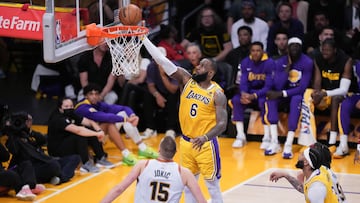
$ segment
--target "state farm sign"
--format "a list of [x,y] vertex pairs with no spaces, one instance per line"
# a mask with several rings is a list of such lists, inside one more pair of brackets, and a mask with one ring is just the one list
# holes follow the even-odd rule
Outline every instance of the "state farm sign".
[[[0,36],[37,40],[43,40],[42,23],[42,17],[45,12],[45,8],[38,6],[30,6],[27,4],[0,3]],[[71,39],[77,36],[76,23],[76,13],[73,8],[55,8],[55,19],[61,22],[61,33],[64,35],[60,37],[65,41]],[[86,11],[85,14],[89,14]]]
[[0,29],[6,29],[10,31],[15,30],[27,31],[32,32],[39,32],[41,28],[41,22],[37,21],[25,20],[19,18],[21,17],[17,16],[13,16],[12,18],[8,19],[3,17],[5,16],[0,16]]

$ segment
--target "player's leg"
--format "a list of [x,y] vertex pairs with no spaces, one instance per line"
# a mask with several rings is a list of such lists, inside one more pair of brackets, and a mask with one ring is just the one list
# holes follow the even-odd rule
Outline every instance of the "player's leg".
[[241,104],[240,99],[240,93],[236,94],[235,94],[231,101],[230,105],[232,106],[232,119],[235,124],[237,132],[236,139],[233,144],[232,147],[237,148],[239,148],[245,145],[246,143],[246,138],[244,130],[244,111],[245,105]]
[[[120,123],[122,124],[117,123],[115,124],[121,126],[122,125],[127,136],[129,136],[139,148],[139,155],[148,158],[156,158],[158,157],[158,153],[155,151],[150,147],[149,147],[143,142],[137,127],[128,122],[124,122],[126,123]],[[116,114],[125,118],[129,118],[128,117],[125,111],[122,111]]]
[[360,95],[352,95],[354,96],[348,97],[339,105],[338,116],[338,122],[340,138],[340,143],[336,150],[334,154],[333,153],[334,158],[342,158],[349,153],[348,140],[348,136],[350,132],[350,118],[352,113],[355,108],[356,102],[360,99]]
[[284,146],[283,155],[282,153],[283,158],[287,159],[291,159],[293,156],[292,150],[292,146],[296,129],[297,129],[298,124],[301,110],[301,106],[302,100],[303,99],[302,95],[295,95],[290,98],[290,105],[288,117],[288,131],[286,139]]
[[[181,138],[180,141],[180,163],[182,166],[188,168],[195,176],[197,180],[199,177],[200,170],[199,169],[195,159],[194,158],[194,154],[192,153],[197,153],[197,151],[192,148],[192,142],[191,144],[190,140],[186,140],[183,138]],[[196,199],[195,198],[192,194],[190,190],[186,187],[185,188],[185,202],[188,203],[196,203]]]
[[206,182],[207,188],[212,200],[212,202],[221,203],[223,202],[222,196],[219,183],[219,179],[221,178],[221,173],[220,152],[218,139],[214,139],[210,141],[205,143],[201,151],[197,153],[196,160],[201,173],[204,178]]
[[281,148],[278,139],[278,133],[277,124],[279,119],[278,116],[278,107],[277,109],[278,104],[278,100],[266,100],[266,102],[265,103],[265,98],[259,98],[259,107],[263,105],[263,109],[261,109],[262,118],[264,126],[269,126],[270,132],[270,145],[265,149],[264,154],[267,155],[273,155],[281,151]]
[[258,102],[258,107],[260,110],[260,112],[264,128],[264,134],[262,140],[262,142],[260,146],[260,149],[264,149],[265,150],[269,147],[271,143],[270,130],[270,125],[265,125],[264,122],[265,103],[265,99],[260,99],[256,102]]
[[133,154],[127,149],[125,145],[117,128],[114,123],[102,123],[100,125],[104,132],[108,134],[110,138],[110,139],[115,145],[119,150],[120,148],[123,158],[123,163],[127,165],[135,165],[137,161],[137,160]]
[[338,135],[338,120],[337,122],[338,116],[338,112],[339,106],[342,101],[344,97],[342,96],[333,96],[332,98],[331,96],[330,113],[330,134],[328,143],[329,145],[329,149],[333,154],[335,151],[336,147],[335,147],[337,135]]

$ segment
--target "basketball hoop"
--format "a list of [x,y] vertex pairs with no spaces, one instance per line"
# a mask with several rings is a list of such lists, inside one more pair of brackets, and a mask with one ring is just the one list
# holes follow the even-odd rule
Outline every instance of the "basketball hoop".
[[116,26],[101,28],[92,25],[86,27],[87,33],[87,40],[90,45],[95,46],[101,44],[104,38],[110,50],[112,58],[112,74],[116,75],[116,76],[128,74],[133,74],[137,75],[139,72],[139,58],[140,49],[143,43],[143,39],[149,32],[148,28],[141,26]]

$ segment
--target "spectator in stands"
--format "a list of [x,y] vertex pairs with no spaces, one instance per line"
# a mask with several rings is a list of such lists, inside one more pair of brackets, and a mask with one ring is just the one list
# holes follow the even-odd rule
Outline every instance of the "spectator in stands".
[[345,8],[344,25],[347,37],[350,38],[350,43],[349,45],[352,49],[352,51],[358,51],[359,46],[360,42],[360,0],[352,0],[350,5]]
[[[269,110],[269,118],[278,122],[278,108],[286,106],[289,110],[288,119],[288,132],[282,156],[286,159],[291,159],[293,156],[292,149],[292,145],[296,129],[297,129],[300,116],[302,99],[303,99],[303,95],[311,80],[313,69],[313,61],[306,55],[302,53],[302,41],[298,38],[294,37],[289,39],[288,44],[289,54],[280,58],[276,61],[276,70],[274,76],[274,90],[268,91],[266,95],[267,99],[266,103]],[[266,156],[276,153],[275,148],[279,148],[278,144],[278,140],[270,140],[273,147],[265,151]]]
[[[235,123],[237,131],[237,135],[235,140],[232,146],[235,148],[239,148],[245,145],[246,141],[246,138],[244,130],[244,111],[246,107],[250,106],[257,106],[260,110],[263,123],[265,124],[265,106],[264,107],[265,99],[265,95],[267,91],[271,88],[273,83],[272,79],[272,75],[275,69],[275,62],[270,58],[266,54],[263,49],[263,44],[260,42],[253,42],[250,47],[250,55],[241,61],[241,76],[239,88],[240,89],[240,93],[236,95],[231,99],[231,103],[233,108],[233,114],[232,118]],[[270,140],[270,133],[266,124],[265,130],[264,140]],[[276,134],[277,132],[277,125],[273,125],[276,127]]]
[[147,146],[142,140],[138,131],[137,126],[139,121],[139,117],[134,113],[132,109],[126,106],[114,105],[116,104],[110,105],[104,102],[101,102],[100,95],[100,88],[97,84],[89,83],[84,89],[85,98],[76,105],[76,113],[87,118],[95,121],[99,123],[101,128],[105,133],[109,135],[111,140],[113,141],[117,148],[121,150],[123,157],[123,163],[128,165],[132,165],[136,164],[137,160],[135,156],[127,149],[122,139],[119,131],[122,126],[129,137],[138,145],[139,149],[139,155],[143,157],[152,158],[156,158],[158,155],[152,148]]
[[[156,124],[156,113],[159,108],[164,110],[165,122],[165,126],[166,130],[165,135],[175,137],[178,126],[178,113],[179,93],[179,89],[178,82],[167,75],[166,74],[161,67],[154,62],[151,62],[147,69],[147,77],[146,81],[148,89],[150,93],[145,95],[144,100],[144,119],[148,129],[144,132],[144,136],[147,136],[147,131],[153,132],[159,127]],[[167,53],[165,49],[161,47],[158,47],[161,52],[164,56],[167,56]]]
[[[200,64],[200,60],[204,57],[202,55],[200,46],[196,43],[189,43],[186,48],[186,53],[187,59],[176,61],[182,67],[187,70],[190,74],[192,74],[196,71],[196,67]],[[225,81],[225,76],[222,71],[226,71],[228,70],[223,70],[220,63],[217,64],[221,66],[218,66],[218,70],[215,75],[213,79],[215,81],[223,88],[228,85],[226,79]]]
[[13,155],[10,162],[9,167],[13,167],[25,161],[30,161],[34,169],[37,182],[41,183],[45,183],[49,182],[55,185],[69,181],[74,176],[74,172],[79,163],[79,156],[71,156],[58,160],[58,159],[47,155],[40,147],[45,143],[45,138],[42,134],[33,132],[30,128],[32,124],[32,116],[25,112],[14,113],[12,117],[14,123],[12,129],[8,131],[9,138],[7,141],[6,145],[12,155]]
[[[65,157],[73,155],[76,155],[80,157],[82,162],[81,171],[93,173],[99,172],[99,167],[111,168],[115,166],[107,160],[106,155],[103,149],[102,144],[99,140],[102,140],[105,136],[99,125],[95,122],[86,118],[79,116],[74,113],[74,108],[73,101],[69,98],[66,97],[59,100],[56,110],[54,110],[49,119],[48,123],[48,151],[50,155],[57,157]],[[88,146],[91,147],[95,155],[96,167],[94,164],[89,158]]]
[[183,46],[176,41],[177,35],[177,29],[172,25],[167,25],[161,24],[160,35],[159,33],[161,40],[158,45],[158,46],[163,47],[165,48],[167,55],[168,59],[171,60],[180,60],[185,58],[185,50]]
[[288,33],[289,38],[293,37],[297,37],[301,39],[302,41],[304,34],[304,29],[302,24],[299,20],[292,18],[293,9],[292,8],[291,4],[287,2],[280,2],[277,8],[277,12],[279,20],[272,25],[269,30],[267,42],[267,52],[269,53],[273,53],[277,50],[274,43],[275,35],[279,29],[287,30],[285,31]]
[[240,46],[232,50],[229,53],[226,57],[225,62],[229,63],[233,68],[234,72],[235,75],[239,69],[239,64],[241,63],[242,59],[248,56],[249,54],[250,47],[252,40],[253,32],[252,34],[252,29],[248,26],[242,26],[238,28],[237,33]]
[[319,42],[319,46],[315,48],[309,53],[308,54],[311,58],[315,59],[316,57],[321,55],[322,45],[323,41],[327,39],[334,39],[335,41],[335,32],[334,28],[327,26],[326,26],[321,29],[321,30],[318,37]]
[[[103,1],[103,15],[104,25],[107,25],[113,22],[114,22],[114,9],[115,11],[118,7],[118,3],[119,4],[117,0],[105,0],[107,1]],[[98,1],[92,1],[87,7],[89,11],[89,18],[90,23],[94,23],[99,24],[100,22],[99,3]]]
[[[275,8],[273,2],[270,0],[253,0],[255,4],[255,16],[266,22],[270,27],[275,19]],[[231,32],[231,28],[234,22],[235,22],[242,18],[241,8],[242,6],[242,0],[234,0],[232,4],[230,9],[229,10],[227,18],[227,28],[229,35]]]
[[318,11],[318,12],[314,14],[313,21],[312,20],[313,25],[314,25],[312,30],[308,30],[304,37],[304,42],[303,46],[304,50],[303,50],[306,54],[310,54],[315,48],[319,47],[319,35],[323,28],[329,26],[329,21],[328,17],[324,12]]
[[288,1],[291,5],[293,10],[292,15],[292,16],[294,19],[298,19],[303,25],[304,29],[304,33],[308,32],[307,31],[307,20],[308,14],[309,4],[307,1],[303,0],[288,0]]
[[1,162],[6,162],[10,159],[10,154],[2,143],[0,143],[0,196],[6,195],[10,191],[8,190],[14,189],[16,194],[15,196],[20,200],[24,200],[33,201],[38,193],[39,194],[45,190],[45,186],[41,184],[36,184],[36,179],[34,170],[30,161],[26,161],[22,163],[20,163],[17,167],[6,170],[3,167]]
[[188,72],[192,74],[194,69],[200,64],[200,60],[204,57],[202,57],[201,47],[196,43],[189,43],[186,48],[186,53],[185,51],[186,59],[177,61],[177,62],[181,64],[181,67],[184,67]]
[[339,49],[337,49],[334,39],[325,39],[321,45],[321,55],[316,56],[314,61],[315,65],[314,69],[313,85],[313,89],[306,89],[304,96],[304,104],[312,111],[314,110],[314,106],[321,111],[328,109],[330,110],[330,116],[331,124],[330,135],[328,143],[332,152],[334,151],[333,146],[336,142],[337,132],[337,118],[338,108],[344,96],[348,93],[349,89],[353,91],[354,90],[350,87],[352,79],[352,59]]
[[201,10],[198,16],[197,25],[190,33],[188,33],[186,37],[181,43],[182,46],[185,47],[191,42],[195,42],[201,45],[202,52],[204,57],[208,57],[212,58],[217,61],[221,61],[225,59],[226,55],[231,51],[232,47],[229,36],[223,23],[219,16],[214,12],[214,10],[209,7],[205,7],[205,8]]
[[359,115],[360,111],[360,61],[356,61],[354,64],[355,68],[355,72],[354,73],[357,80],[357,91],[351,93],[355,93],[353,94],[348,95],[341,104],[339,108],[339,112],[340,118],[339,116],[338,122],[340,138],[340,143],[335,152],[333,155],[334,158],[342,158],[349,153],[348,140],[348,136],[350,132],[350,119],[351,115]]
[[104,101],[109,104],[113,104],[118,100],[118,95],[112,90],[115,84],[116,80],[116,76],[111,74],[112,68],[112,61],[108,46],[105,42],[94,49],[86,52],[80,57],[78,64],[80,83],[82,88],[78,95],[78,102],[84,98],[83,89],[86,86],[90,83],[94,83],[99,85],[101,89],[100,95],[100,99]]
[[[231,28],[231,40],[233,48],[237,48],[240,44],[237,33],[239,27],[244,26],[249,26],[252,30],[253,35],[252,36],[252,41],[260,41],[266,46],[267,42],[267,37],[269,30],[269,28],[266,22],[257,17],[255,17],[255,3],[251,0],[242,0],[241,8],[242,18],[235,22],[233,24]],[[265,48],[266,51],[266,47]]]
[[284,30],[279,29],[275,36],[275,41],[276,51],[272,53],[268,53],[271,57],[272,58],[275,60],[279,58],[288,54],[288,33]]
[[72,65],[70,61],[80,57],[77,55],[73,57],[56,63],[47,63],[43,61],[37,65],[35,70],[33,74],[31,85],[31,89],[37,93],[36,97],[39,98],[44,94],[50,95],[63,96],[63,92],[66,96],[72,99],[76,99],[75,88],[73,88],[78,86],[77,81],[78,81],[77,72]]
[[308,29],[306,30],[313,30],[313,23],[311,22],[314,18],[315,13],[319,12],[320,11],[325,13],[329,18],[330,25],[335,27],[336,29],[341,30],[344,28],[344,21],[343,23],[344,15],[344,10],[346,1],[340,0],[318,0],[314,1],[309,1],[308,20],[307,26],[308,24]]

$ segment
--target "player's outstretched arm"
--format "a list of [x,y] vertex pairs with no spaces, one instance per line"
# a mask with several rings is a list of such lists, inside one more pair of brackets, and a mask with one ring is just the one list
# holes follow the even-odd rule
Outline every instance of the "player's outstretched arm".
[[162,67],[166,74],[176,79],[182,87],[191,77],[190,73],[183,69],[178,67],[162,54],[156,46],[146,37],[145,37],[143,41],[145,47],[150,54],[156,62],[158,65]]
[[287,173],[282,171],[275,171],[270,174],[270,181],[275,182],[282,178],[286,178],[289,183],[298,191],[302,193],[304,193],[303,189],[303,185],[299,180]]
[[136,164],[126,178],[120,183],[110,190],[110,191],[101,201],[101,203],[110,203],[114,200],[126,190],[138,177],[145,166],[146,164],[146,160],[142,160]]
[[203,195],[201,190],[194,175],[192,174],[190,170],[184,167],[181,167],[181,174],[183,182],[190,190],[193,196],[194,196],[198,203],[205,203],[207,202],[204,196]]

